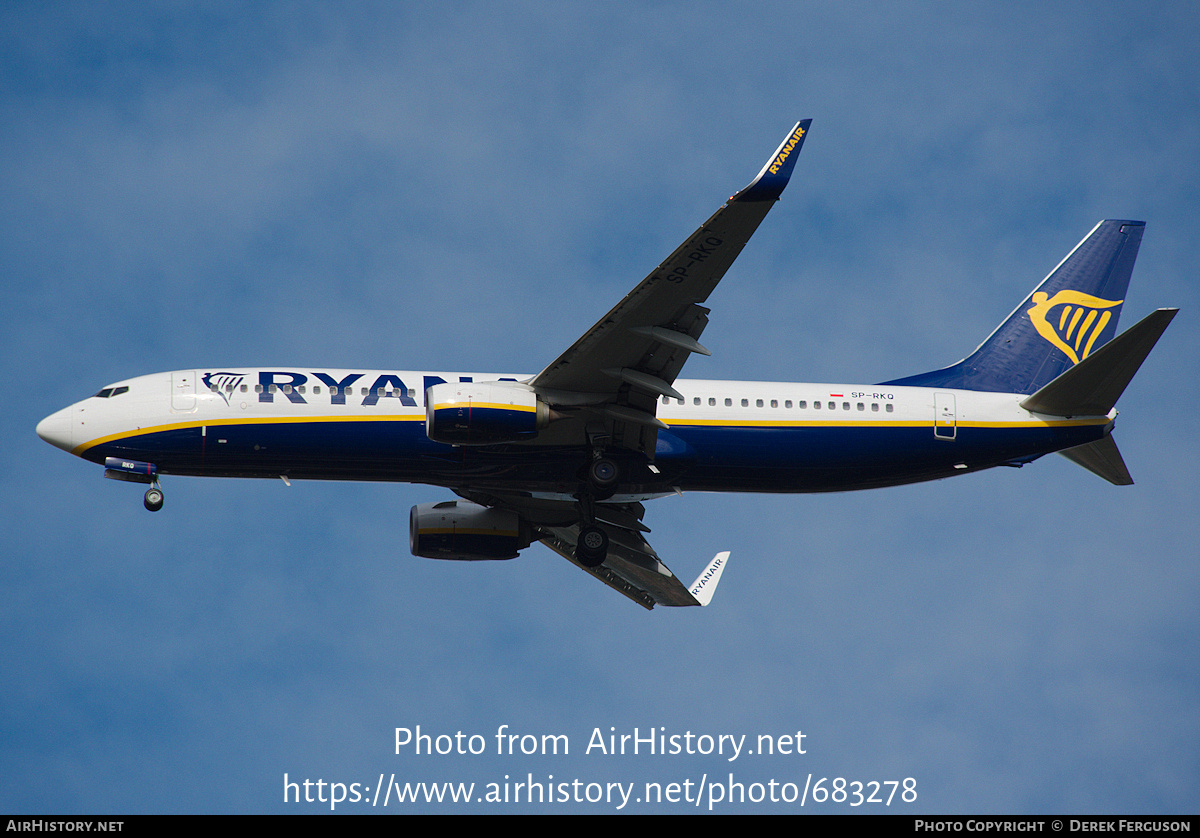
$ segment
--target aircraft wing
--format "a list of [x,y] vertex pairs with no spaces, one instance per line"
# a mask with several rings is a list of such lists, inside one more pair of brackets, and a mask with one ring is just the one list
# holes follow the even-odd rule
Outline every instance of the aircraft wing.
[[666,427],[655,415],[658,397],[682,398],[672,386],[690,353],[711,354],[696,341],[707,324],[708,309],[702,305],[786,187],[811,122],[808,118],[797,123],[754,180],[737,193],[624,298],[561,355],[528,383],[549,403],[561,407],[580,407],[590,412],[589,426],[602,423],[610,445],[643,451],[653,457],[657,429]]
[[691,586],[686,587],[666,566],[641,534],[600,523],[610,537],[608,554],[603,564],[593,568],[585,567],[574,558],[575,548],[580,530],[579,525],[549,528],[552,536],[542,539],[543,544],[630,599],[648,609],[657,604],[668,606],[702,606],[708,604],[729,556],[729,552],[719,552]]
[[662,561],[643,535],[650,529],[640,522],[646,511],[641,503],[599,503],[595,505],[596,524],[604,529],[609,538],[608,552],[603,565],[588,568],[575,559],[575,550],[581,529],[573,503],[535,498],[521,494],[497,494],[459,491],[460,496],[485,506],[511,509],[538,526],[542,543],[575,565],[647,609],[651,609],[657,604],[667,606],[703,606],[709,604],[729,557],[729,551],[718,553],[690,586],[685,586]]
[[[707,323],[708,309],[702,306],[781,194],[790,177],[812,120],[798,121],[752,182],[734,195],[645,279],[551,364],[527,382],[545,402],[575,421],[557,422],[545,436],[557,444],[590,444],[598,448],[629,448],[653,458],[659,428],[668,427],[656,417],[658,397],[683,398],[672,386],[691,353],[711,354],[697,340]],[[730,554],[719,552],[691,586],[685,586],[664,564],[642,534],[650,531],[641,521],[645,510],[641,503],[590,503],[589,515],[609,538],[603,564],[588,568],[575,557],[581,530],[579,506],[573,501],[512,493],[493,494],[458,488],[458,494],[474,503],[513,510],[536,527],[542,543],[643,607],[707,605]]]

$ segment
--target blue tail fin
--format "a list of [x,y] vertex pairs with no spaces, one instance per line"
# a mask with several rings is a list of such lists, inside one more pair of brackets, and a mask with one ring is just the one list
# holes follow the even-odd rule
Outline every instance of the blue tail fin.
[[884,384],[1032,394],[1111,339],[1116,333],[1117,324],[1144,228],[1144,221],[1106,220],[1100,222],[1014,311],[970,356],[950,367],[886,382]]

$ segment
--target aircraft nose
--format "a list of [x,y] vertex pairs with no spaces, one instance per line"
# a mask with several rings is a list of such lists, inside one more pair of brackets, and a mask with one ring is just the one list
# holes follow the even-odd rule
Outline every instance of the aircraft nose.
[[70,451],[73,447],[71,414],[73,410],[69,407],[58,411],[43,419],[36,427],[36,432],[41,439],[63,450]]

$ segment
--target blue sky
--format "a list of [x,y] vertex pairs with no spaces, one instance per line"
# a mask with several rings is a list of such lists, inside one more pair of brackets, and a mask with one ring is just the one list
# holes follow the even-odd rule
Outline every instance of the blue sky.
[[[5,4],[0,10],[0,263],[4,270],[0,426],[14,447],[4,470],[0,743],[0,812],[324,812],[328,806],[283,804],[283,778],[374,784],[382,773],[405,781],[676,782],[732,775],[745,784],[839,776],[864,782],[916,778],[918,801],[900,812],[1193,813],[1200,765],[1196,484],[1197,287],[1199,52],[1190,4],[691,4],[297,4]],[[1147,220],[1123,326],[1160,305],[1183,309],[1121,401],[1116,435],[1137,486],[1114,488],[1061,458],[922,486],[827,496],[684,495],[650,504],[654,545],[679,576],[690,578],[718,548],[734,553],[712,608],[643,612],[538,545],[510,563],[462,564],[417,560],[407,552],[408,507],[449,495],[421,486],[167,479],[165,511],[146,514],[138,490],[42,443],[32,431],[40,418],[118,379],[161,370],[253,365],[537,372],[585,330],[759,168],[800,117],[815,119],[790,187],[715,294],[704,340],[714,356],[690,361],[685,376],[872,383],[945,365],[966,355],[1102,217]],[[806,733],[804,756],[607,756],[583,753],[593,729],[758,736]],[[431,732],[567,734],[568,756],[422,756],[393,753],[395,727]],[[613,812],[612,804],[413,806],[414,810]],[[746,803],[717,811],[798,811],[795,806]],[[640,805],[634,811],[694,811],[685,805]]]

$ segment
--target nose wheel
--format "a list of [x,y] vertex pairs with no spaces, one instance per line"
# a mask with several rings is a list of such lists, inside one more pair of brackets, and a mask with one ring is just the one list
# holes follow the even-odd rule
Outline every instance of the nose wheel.
[[164,501],[164,492],[156,485],[148,489],[144,496],[144,505],[146,509],[152,512],[157,512],[162,508]]

